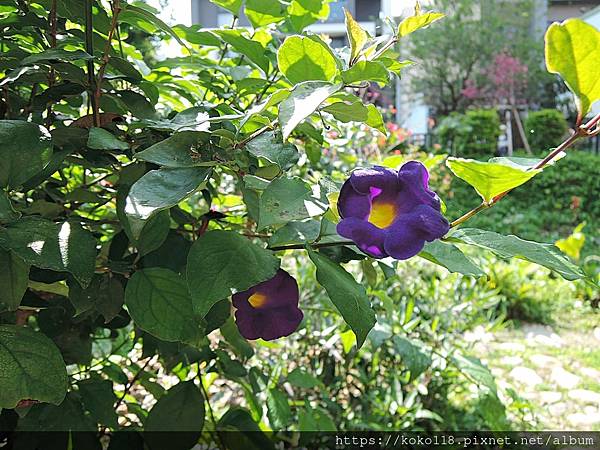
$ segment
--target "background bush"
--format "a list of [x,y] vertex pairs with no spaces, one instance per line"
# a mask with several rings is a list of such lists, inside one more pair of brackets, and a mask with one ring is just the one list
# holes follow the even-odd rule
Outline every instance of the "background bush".
[[544,152],[549,148],[553,148],[560,144],[564,138],[568,130],[568,125],[563,113],[555,109],[544,109],[539,111],[529,113],[525,121],[525,128],[531,148],[535,151]]
[[443,148],[450,150],[455,155],[467,158],[483,159],[487,159],[491,157],[495,154],[497,147],[497,140],[501,133],[500,128],[500,121],[496,110],[478,109],[468,111],[464,114],[452,114],[441,121],[436,131]]

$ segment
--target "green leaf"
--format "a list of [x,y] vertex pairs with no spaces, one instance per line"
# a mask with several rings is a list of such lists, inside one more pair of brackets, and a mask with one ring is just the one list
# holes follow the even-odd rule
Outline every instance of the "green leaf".
[[239,11],[243,2],[243,0],[209,0],[213,3],[227,10],[233,14],[235,16],[239,16]]
[[66,368],[60,352],[53,342],[43,334],[25,326],[7,325],[0,325],[0,408],[12,409],[22,400],[28,399],[51,403],[57,405],[61,403],[65,397],[68,383]]
[[267,394],[267,414],[272,430],[284,430],[289,428],[289,423],[291,419],[291,412],[287,397],[283,392],[276,388],[270,388]]
[[365,123],[371,127],[379,131],[384,134],[388,133],[387,132],[384,123],[382,115],[378,108],[373,104],[367,104],[368,114],[367,119]]
[[222,433],[221,436],[224,444],[224,448],[231,449],[258,450],[275,450],[274,442],[266,435],[262,431],[258,425],[247,410],[237,407],[232,407],[222,416],[217,425],[217,429],[231,432]]
[[110,58],[108,64],[112,67],[135,83],[140,82],[143,78],[143,77],[139,70],[131,63],[127,60],[113,55]]
[[142,151],[135,154],[136,159],[153,163],[168,168],[181,168],[212,165],[212,162],[207,163],[200,159],[201,146],[200,141],[202,133],[197,132],[188,131],[184,132],[179,132],[164,140],[157,143]]
[[29,271],[29,265],[24,261],[12,252],[0,249],[0,286],[2,286],[0,293],[0,303],[6,306],[12,311],[18,308],[28,285]]
[[311,219],[306,221],[290,221],[273,233],[268,243],[270,247],[274,247],[293,244],[304,244],[313,242],[319,237],[321,226],[319,221]]
[[216,302],[236,292],[245,290],[261,282],[271,279],[276,273],[279,268],[280,261],[269,251],[263,249],[237,233],[230,231],[213,230],[206,233],[195,241],[188,256],[187,273],[187,281],[189,290],[192,296],[194,311],[204,316]]
[[429,25],[434,22],[444,17],[446,14],[431,12],[421,13],[418,3],[415,9],[415,15],[407,18],[403,20],[400,24],[398,29],[398,33],[399,37],[403,37]]
[[72,51],[68,51],[63,49],[51,48],[39,53],[32,54],[21,61],[21,65],[29,65],[41,63],[54,62],[58,62],[60,61],[65,62],[79,60],[88,60],[94,58],[84,51],[80,50]]
[[245,15],[254,28],[262,27],[274,23],[282,21],[285,17],[285,10],[282,3],[277,0],[246,0],[245,9]]
[[494,377],[487,367],[481,363],[481,361],[477,358],[469,356],[465,356],[457,353],[453,355],[450,359],[460,372],[464,374],[465,376],[478,385],[486,388],[492,393],[496,394],[497,388]]
[[350,84],[359,83],[365,81],[378,83],[381,86],[385,86],[389,81],[390,76],[387,68],[382,63],[373,61],[359,61],[348,69],[342,72],[342,78],[346,84]]
[[15,221],[21,217],[21,214],[14,209],[8,196],[8,193],[0,190],[0,223],[9,222]]
[[34,123],[14,120],[0,120],[0,162],[0,188],[9,187],[13,188],[21,185],[41,171],[49,164],[53,150],[52,140],[49,132],[43,127]]
[[437,240],[432,242],[427,242],[423,250],[419,255],[425,259],[444,267],[451,272],[474,276],[480,276],[485,275],[482,269],[475,265],[473,261],[468,257],[459,249],[455,245]]
[[366,122],[368,119],[369,112],[366,106],[359,100],[350,102],[346,101],[337,101],[322,108],[322,111],[332,114],[339,121],[346,123],[354,121],[359,122]]
[[282,128],[283,139],[286,140],[298,124],[315,112],[318,107],[328,98],[343,86],[340,84],[335,84],[319,81],[306,81],[295,86],[289,97],[282,101],[279,107],[279,122]]
[[200,185],[206,181],[211,173],[211,168],[198,168],[162,169],[149,171],[132,186],[126,199],[125,212],[130,220],[133,236],[139,238],[143,226],[143,222],[158,212],[176,205],[198,189]]
[[120,140],[110,132],[102,128],[90,128],[87,146],[92,149],[103,150],[128,150],[129,146],[127,143]]
[[[129,4],[125,4],[119,18],[120,20],[125,21],[127,16],[130,16],[135,19],[141,19],[152,24],[155,27],[170,35],[172,37],[191,54],[191,51],[184,41],[182,40],[172,28],[163,21],[148,10]],[[126,22],[137,26],[136,20]],[[238,0],[241,4],[241,0]]]
[[179,275],[167,269],[159,268],[150,268],[136,271],[127,284],[125,295],[125,303],[132,318],[138,327],[164,341],[188,343],[192,345],[197,344],[205,335],[205,328],[202,318],[195,315],[192,306],[192,301],[185,280]]
[[0,230],[0,247],[11,250],[17,255],[28,263],[36,267],[58,271],[66,271],[71,273],[81,285],[87,286],[94,275],[96,255],[96,240],[91,233],[82,228],[80,224],[73,222],[54,223],[47,220],[31,216],[12,223]]
[[414,380],[421,374],[431,365],[432,361],[431,357],[426,350],[420,343],[413,341],[401,336],[396,335],[393,339],[394,349],[400,354],[403,363],[410,372],[410,380]]
[[364,287],[356,282],[352,275],[342,267],[326,257],[310,249],[308,249],[309,257],[315,265],[317,269],[316,276],[318,283],[325,288],[329,297],[347,323],[356,335],[358,349],[362,346],[369,332],[376,323],[375,313],[371,306]]
[[[75,309],[76,316],[92,310],[102,315],[107,323],[114,319],[121,311],[124,301],[124,293],[123,284],[110,274],[102,275],[96,274],[87,288],[83,289],[76,283],[69,282],[68,297]],[[56,290],[60,290],[64,286],[59,284]],[[48,284],[47,288],[51,288]]]
[[338,72],[338,64],[335,57],[327,46],[320,40],[305,36],[291,36],[286,39],[279,49],[277,55],[279,69],[292,84],[297,84],[301,82],[310,80],[331,81]]
[[163,243],[169,234],[171,221],[169,211],[164,210],[152,216],[149,220],[146,220],[138,239],[133,239],[132,242],[138,250],[139,256],[144,256],[160,247]]
[[299,159],[299,154],[295,145],[282,142],[281,136],[274,133],[265,133],[247,143],[246,148],[248,152],[257,157],[263,158],[271,163],[276,164],[284,171],[289,169],[297,163]]
[[287,381],[293,385],[305,389],[310,389],[324,385],[320,380],[309,373],[305,370],[301,368],[297,367],[293,371],[289,373],[287,377]]
[[319,200],[313,197],[310,187],[299,178],[288,178],[282,177],[271,182],[260,197],[258,229],[261,230],[272,225],[283,224],[293,220],[298,220],[321,214],[327,209],[327,206],[319,202]]
[[510,165],[488,162],[482,162],[470,159],[456,158],[451,157],[447,159],[446,164],[457,177],[462,179],[475,188],[475,189],[485,202],[489,202],[496,196],[504,192],[515,188],[527,182],[536,175],[541,172],[541,169],[531,170],[526,170]]
[[253,63],[266,74],[268,73],[270,63],[268,58],[265,53],[265,48],[257,41],[252,40],[242,35],[242,31],[236,29],[236,30],[227,29],[225,30],[216,30],[212,32],[220,37],[232,47],[237,52],[247,57],[249,61]]
[[289,20],[294,30],[299,33],[307,26],[321,19],[323,20],[327,18],[330,10],[328,1],[320,0],[292,0],[287,10]]
[[351,64],[355,61],[369,39],[369,35],[355,20],[347,9],[344,8],[346,31],[351,50],[350,59]]
[[77,383],[84,407],[91,415],[97,423],[114,428],[118,428],[118,417],[114,408],[117,398],[113,389],[113,383],[109,380],[105,380],[98,377],[94,377],[88,379],[82,380]]
[[579,118],[583,118],[590,110],[592,105],[600,99],[600,52],[600,31],[593,26],[579,19],[570,19],[560,23],[554,23],[548,28],[545,38],[546,42],[545,51],[547,70],[551,73],[559,74],[576,97],[578,101]]
[[163,450],[167,448],[175,450],[187,450],[195,445],[203,430],[205,418],[204,398],[200,389],[191,381],[179,383],[168,390],[166,394],[162,396],[150,411],[144,424],[145,438],[152,450]]
[[450,237],[466,244],[473,245],[489,250],[496,254],[502,258],[510,258],[515,257],[523,259],[555,271],[568,280],[573,280],[585,278],[586,276],[580,268],[569,260],[558,248],[551,244],[544,244],[525,240],[513,235],[505,236],[494,232],[472,228],[463,228],[452,233]]
[[[240,334],[239,330],[232,317],[229,317],[226,321],[220,328],[221,333],[224,339],[230,344],[237,355],[242,358],[251,358],[254,354],[254,349],[244,337]],[[230,301],[226,301],[229,308],[230,306]]]

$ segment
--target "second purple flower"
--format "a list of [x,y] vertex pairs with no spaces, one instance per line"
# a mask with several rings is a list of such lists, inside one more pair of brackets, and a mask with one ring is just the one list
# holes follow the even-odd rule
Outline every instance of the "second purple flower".
[[416,161],[406,162],[399,170],[376,166],[372,168],[354,170],[342,187],[338,201],[338,210],[342,219],[337,226],[338,234],[352,240],[365,253],[376,258],[392,257],[401,260],[407,259],[419,253],[426,243],[442,237],[449,231],[449,224],[440,211],[440,201],[437,195],[428,188],[429,175],[424,165]]

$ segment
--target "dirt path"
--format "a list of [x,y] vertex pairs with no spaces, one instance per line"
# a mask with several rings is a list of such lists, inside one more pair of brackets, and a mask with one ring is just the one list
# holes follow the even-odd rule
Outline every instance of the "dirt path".
[[[600,431],[600,326],[588,332],[557,331],[546,325],[526,324],[519,328],[492,334],[478,328],[467,338],[474,343],[474,350],[495,376],[504,398],[509,416],[518,423],[523,420],[525,427],[541,430],[588,430]],[[510,389],[514,390],[523,401],[516,401],[508,395]]]

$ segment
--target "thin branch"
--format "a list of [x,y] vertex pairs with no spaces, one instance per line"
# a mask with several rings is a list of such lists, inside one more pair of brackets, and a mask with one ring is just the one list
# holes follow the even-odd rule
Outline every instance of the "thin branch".
[[[552,151],[543,159],[534,166],[531,170],[536,170],[544,168],[560,154],[569,148],[580,138],[593,136],[596,132],[595,127],[600,126],[600,114],[599,113],[584,125],[579,126],[576,132],[571,135],[560,145]],[[512,191],[514,188],[505,191],[497,195],[488,202],[483,202],[478,206],[452,222],[451,221],[450,227],[455,227],[465,222],[478,213],[493,206]]]
[[237,149],[243,148],[247,143],[256,138],[264,133],[273,129],[274,129],[275,125],[278,121],[274,121],[257,130],[236,144],[234,148]]
[[[338,241],[336,242],[320,243],[316,243],[310,244],[310,247],[314,249],[321,248],[341,246],[348,245],[355,245],[354,241]],[[271,247],[267,247],[269,250],[276,251],[295,249],[305,249],[307,245],[303,244],[295,244],[291,245],[287,245]]]
[[[55,48],[57,41],[57,0],[52,0],[51,7],[49,15],[50,39],[50,44],[51,48]],[[48,78],[48,87],[51,88],[54,84],[56,80],[56,76],[54,68],[51,66],[49,71]],[[48,128],[52,124],[52,103],[48,102],[47,111],[46,124]]]
[[202,374],[199,362],[197,366],[198,373],[198,377],[200,382],[200,386],[207,404],[210,418],[217,436],[217,444],[221,450],[225,450],[226,448],[219,432],[217,428],[217,422],[210,402],[210,398],[207,389],[205,388]]
[[[121,11],[120,0],[115,0],[112,4],[112,17],[111,26],[108,33],[104,51],[97,77],[95,95],[94,93],[96,108],[98,108],[100,102],[102,91],[102,84],[106,68],[110,58],[110,51],[112,48],[112,40],[118,25],[118,16]],[[99,114],[95,114],[95,126],[100,127],[100,123]]]
[[[92,0],[85,0],[85,39],[86,51],[90,56],[94,57],[93,32],[93,23],[92,4]],[[87,73],[89,89],[88,94],[92,109],[94,123],[99,123],[99,112],[94,93],[95,87],[94,65],[93,58],[87,60]],[[88,106],[88,112],[89,110],[89,104]]]

